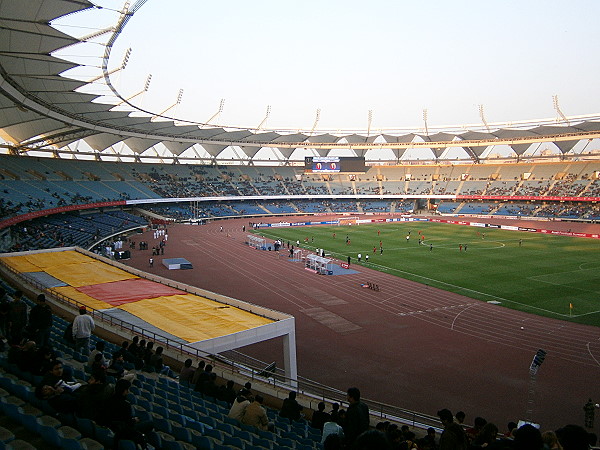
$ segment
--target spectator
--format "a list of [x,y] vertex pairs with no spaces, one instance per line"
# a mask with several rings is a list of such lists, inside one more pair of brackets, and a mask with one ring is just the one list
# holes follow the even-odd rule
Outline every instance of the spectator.
[[533,426],[529,424],[526,424],[514,431],[513,450],[542,450],[544,445],[542,438],[541,433],[538,429]]
[[14,294],[14,299],[10,305],[10,308],[8,314],[8,339],[10,345],[19,345],[23,339],[25,329],[27,328],[29,316],[29,309],[23,298],[23,291],[17,290]]
[[157,373],[164,374],[174,379],[175,375],[168,365],[163,364],[163,347],[159,345],[156,349],[155,353],[151,355],[150,360],[150,364]]
[[41,293],[36,297],[36,305],[31,310],[29,316],[29,337],[34,340],[39,348],[48,346],[50,337],[50,331],[52,327],[53,319],[51,307],[46,302],[45,294]]
[[77,384],[68,384],[63,379],[63,366],[61,362],[56,360],[50,367],[48,371],[36,388],[35,393],[37,398],[48,401],[48,404],[58,412],[65,413],[73,413],[76,409],[76,397],[73,392],[80,386]]
[[486,424],[487,423],[486,419],[485,419],[481,417],[475,417],[473,427],[471,427],[467,428],[465,432],[469,441],[471,444],[478,435]]
[[439,450],[466,450],[468,446],[467,438],[465,433],[461,426],[455,423],[453,419],[453,415],[449,409],[441,409],[437,414],[444,428],[441,434],[439,444]]
[[100,360],[100,365],[107,367],[108,363],[104,355],[104,351],[106,346],[106,341],[98,341],[95,346],[95,348],[88,357],[87,366],[91,368],[96,359],[96,355],[101,355]]
[[479,433],[473,440],[471,446],[474,449],[485,448],[493,444],[497,439],[498,432],[498,428],[495,424],[488,422],[481,429]]
[[237,395],[235,389],[233,388],[234,384],[233,380],[228,380],[226,384],[221,386],[219,390],[218,396],[219,400],[224,401],[231,406],[235,400]]
[[90,351],[90,337],[95,328],[95,324],[93,318],[87,314],[87,310],[85,306],[79,307],[79,315],[74,318],[72,331],[75,344],[75,350],[81,350],[83,354],[88,355]]
[[151,421],[141,421],[132,414],[133,408],[126,398],[129,393],[129,389],[131,384],[128,380],[120,379],[116,383],[113,395],[108,399],[102,412],[100,423],[109,427],[115,434],[115,448],[119,440],[131,440],[145,449],[146,445],[144,434],[148,433],[153,430],[153,425]]
[[77,392],[76,411],[78,417],[94,420],[99,420],[101,408],[98,407],[103,404],[114,394],[114,385],[106,383],[106,377],[101,373],[96,373],[98,374],[91,375],[87,384],[80,387]]
[[245,411],[246,407],[250,404],[250,402],[247,397],[250,391],[243,390],[237,397],[230,410],[227,417],[237,420],[241,422],[243,418]]
[[325,412],[325,402],[319,402],[318,406],[318,410],[313,413],[311,420],[311,426],[322,431],[325,423],[331,420],[331,416]]
[[194,376],[195,370],[192,366],[192,359],[188,359],[184,362],[184,366],[181,370],[179,376],[179,383],[189,387]]
[[556,433],[553,431],[547,431],[542,433],[542,439],[544,443],[544,448],[548,450],[563,450],[563,448],[559,442]]
[[556,432],[558,439],[564,450],[587,450],[589,447],[589,439],[588,432],[581,426],[569,424],[561,428]]
[[210,379],[210,375],[212,372],[212,365],[208,364],[204,367],[204,369],[200,374],[197,379],[194,388],[194,390],[199,392],[204,393],[206,385],[206,384]]
[[322,438],[321,443],[325,444],[325,443],[329,436],[336,435],[342,439],[345,437],[343,429],[341,425],[334,421],[324,422],[322,433]]
[[354,387],[348,389],[347,394],[347,398],[349,405],[346,412],[345,424],[343,424],[346,441],[350,446],[360,434],[368,430],[370,421],[368,406],[360,400],[360,392],[358,388]]
[[241,422],[247,425],[253,426],[261,430],[273,430],[273,424],[269,424],[269,422],[266,411],[262,405],[263,403],[263,397],[257,394],[255,397],[253,402],[246,406]]
[[291,423],[291,421],[296,421],[300,420],[301,416],[302,406],[298,403],[296,399],[296,395],[297,395],[295,391],[290,391],[287,399],[284,399],[279,415],[280,417],[289,419]]

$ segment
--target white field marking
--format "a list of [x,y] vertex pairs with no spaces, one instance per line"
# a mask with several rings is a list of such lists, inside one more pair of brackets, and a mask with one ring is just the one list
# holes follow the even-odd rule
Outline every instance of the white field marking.
[[432,312],[444,311],[453,309],[458,308],[475,306],[477,304],[475,303],[466,304],[450,305],[451,306],[438,307],[421,310],[412,311],[404,313],[405,312],[399,312],[395,315],[402,316],[408,316],[427,313]]
[[453,330],[454,330],[454,325],[459,316],[466,311],[472,307],[477,305],[477,303],[474,303],[469,306],[468,306],[457,314],[456,315],[453,320],[450,329]]
[[[595,262],[587,262],[579,265],[579,270],[591,270],[600,268],[600,266]],[[589,265],[590,265],[591,263],[592,267],[590,268],[583,267]]]
[[[494,295],[445,282],[432,278],[423,276],[399,269],[380,265],[369,261],[369,267],[372,267],[383,272],[388,271],[412,276],[429,282],[454,288],[467,292],[471,292],[475,294],[491,298],[503,302],[507,302],[527,308],[529,308],[562,317],[574,317],[576,318],[593,314],[600,313],[600,310],[582,314],[565,314],[526,304]],[[347,256],[343,254],[339,254],[334,252],[331,256],[336,256],[340,255],[341,259],[345,259]],[[267,237],[269,233],[262,233]],[[494,247],[494,249],[501,248],[499,247]],[[354,253],[359,252],[356,249]]]
[[[429,282],[454,288],[484,296],[503,302],[507,302],[529,308],[563,317],[579,317],[580,315],[563,314],[550,310],[525,304],[508,299],[483,292],[467,288],[431,278],[409,272],[403,270],[380,265],[375,263],[370,263],[370,266],[382,271],[389,271],[412,276]],[[587,315],[586,313],[581,315]]]
[[590,346],[591,342],[588,342],[586,345],[587,350],[591,357],[596,363],[599,367],[600,366],[600,362],[595,358],[591,351]]

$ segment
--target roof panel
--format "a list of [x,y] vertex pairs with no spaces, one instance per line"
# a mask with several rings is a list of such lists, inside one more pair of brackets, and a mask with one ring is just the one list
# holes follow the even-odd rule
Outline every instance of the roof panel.
[[41,22],[49,22],[54,19],[61,16],[85,9],[93,7],[93,4],[85,0],[72,1],[58,0],[49,1],[45,0],[29,0],[25,1],[5,0],[0,0],[0,9],[4,18],[11,19],[29,20]]

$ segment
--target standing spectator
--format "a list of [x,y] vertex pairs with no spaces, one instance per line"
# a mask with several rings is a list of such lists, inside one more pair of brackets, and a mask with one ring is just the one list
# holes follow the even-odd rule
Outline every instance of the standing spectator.
[[291,421],[296,421],[300,420],[301,416],[302,406],[298,403],[296,399],[296,395],[297,395],[295,391],[290,391],[287,399],[284,399],[279,415],[280,417],[289,419],[291,423]]
[[585,416],[585,427],[591,429],[593,429],[594,426],[595,414],[596,405],[594,403],[591,398],[589,398],[587,403],[585,404],[583,408]]
[[52,327],[53,319],[51,307],[46,302],[45,294],[41,293],[37,297],[35,306],[31,309],[29,317],[29,328],[30,336],[37,344],[38,348],[47,347],[49,343],[50,335],[50,331]]
[[75,350],[81,350],[83,354],[88,355],[90,351],[90,338],[92,333],[95,328],[95,324],[93,318],[87,314],[87,310],[85,306],[79,307],[79,315],[74,318],[73,325],[73,337],[75,341]]
[[440,437],[439,446],[439,450],[466,450],[468,447],[468,443],[466,435],[462,427],[454,422],[452,412],[447,409],[441,409],[437,414],[444,428]]
[[241,421],[244,424],[252,426],[265,431],[274,426],[270,426],[266,411],[262,405],[263,403],[263,397],[258,394],[255,397],[253,402],[246,406],[244,414]]
[[325,412],[325,402],[319,402],[318,406],[318,410],[313,413],[311,421],[311,426],[322,431],[323,431],[323,427],[325,423],[331,421],[331,416]]
[[0,338],[8,338],[8,317],[12,300],[6,292],[4,288],[0,287]]
[[330,413],[330,420],[337,423],[341,425],[342,424],[339,418],[339,410],[340,406],[337,402],[332,404],[332,409]]
[[360,393],[359,389],[355,387],[350,387],[347,392],[347,398],[349,405],[347,409],[345,422],[343,426],[347,444],[352,445],[358,436],[369,429],[370,419],[368,406],[360,400]]
[[8,332],[9,344],[14,345],[19,345],[24,336],[24,331],[28,324],[29,309],[23,298],[23,291],[17,290],[14,294],[14,299],[10,306],[8,317]]

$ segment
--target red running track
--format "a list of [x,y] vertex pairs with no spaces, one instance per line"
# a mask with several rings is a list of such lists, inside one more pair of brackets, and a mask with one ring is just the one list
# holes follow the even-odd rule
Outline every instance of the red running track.
[[[344,390],[351,386],[360,387],[363,397],[432,415],[441,408],[466,411],[468,424],[479,415],[505,429],[507,422],[526,418],[530,363],[538,348],[546,349],[548,355],[538,374],[532,418],[546,430],[572,423],[583,425],[583,406],[589,397],[600,401],[600,391],[597,381],[600,374],[600,329],[523,313],[454,294],[361,267],[357,275],[319,276],[303,269],[302,264],[289,261],[284,251],[279,258],[275,252],[255,250],[244,245],[246,234],[241,230],[248,220],[232,219],[202,226],[176,225],[169,228],[165,258],[182,257],[193,263],[193,270],[168,270],[160,263],[161,257],[155,257],[154,268],[147,267],[151,251],[133,251],[129,265],[172,279],[296,316],[298,372],[301,376]],[[281,368],[281,343],[277,340],[246,347],[242,351],[267,362],[276,361]],[[377,283],[382,289],[378,292],[359,287],[365,280]],[[154,245],[152,231],[134,238]]]

